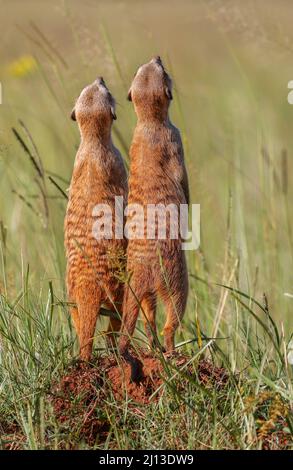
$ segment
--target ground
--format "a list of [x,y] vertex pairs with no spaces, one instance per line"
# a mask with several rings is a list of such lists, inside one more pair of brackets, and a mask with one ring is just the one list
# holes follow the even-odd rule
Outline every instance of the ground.
[[[227,399],[231,377],[225,368],[215,366],[210,360],[202,358],[197,361],[196,366],[192,362],[190,356],[178,354],[171,360],[172,368],[162,357],[156,357],[148,351],[139,349],[139,356],[143,363],[143,369],[144,379],[138,384],[132,383],[130,377],[130,367],[114,355],[100,356],[90,364],[79,361],[71,364],[66,374],[53,384],[46,397],[50,403],[59,428],[59,433],[71,436],[64,448],[69,449],[79,448],[79,443],[84,442],[88,447],[104,444],[109,436],[111,425],[111,421],[105,412],[107,402],[111,398],[116,405],[127,403],[132,412],[138,416],[154,403],[158,403],[168,385],[172,387],[176,386],[178,394],[186,392],[188,388],[189,379],[198,381],[205,390],[214,390]],[[258,435],[263,449],[287,449],[292,443],[290,436],[282,430],[284,420],[277,411],[278,426],[268,420],[259,420],[260,424]],[[21,449],[26,440],[16,422],[2,428],[2,441],[6,449],[14,450]],[[256,409],[261,419],[261,405],[272,398],[269,392],[263,398]],[[180,370],[184,370],[184,379],[176,383],[174,379]],[[238,381],[237,373],[232,380]],[[17,440],[19,445],[14,446]]]

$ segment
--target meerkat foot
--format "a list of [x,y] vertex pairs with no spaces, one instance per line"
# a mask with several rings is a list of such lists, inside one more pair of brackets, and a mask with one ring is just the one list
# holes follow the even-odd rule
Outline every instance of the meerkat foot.
[[81,351],[79,358],[79,362],[82,363],[89,363],[91,360],[91,354],[90,354],[87,352],[86,351],[84,352]]

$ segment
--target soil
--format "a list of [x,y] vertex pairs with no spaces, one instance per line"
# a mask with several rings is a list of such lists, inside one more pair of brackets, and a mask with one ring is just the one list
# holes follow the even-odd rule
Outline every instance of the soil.
[[18,424],[12,420],[9,424],[5,421],[0,423],[0,438],[1,450],[22,450],[22,444],[27,440],[21,431],[21,430]]
[[[126,395],[133,403],[142,404],[147,404],[154,400],[158,400],[162,389],[158,390],[168,379],[168,364],[167,362],[165,371],[161,360],[155,357],[148,352],[140,351],[139,357],[143,364],[143,373],[144,377],[139,384],[131,382],[130,377],[130,365],[124,362],[118,364],[115,356],[100,357],[95,364],[89,365],[80,363],[72,367],[67,375],[61,379],[60,383],[54,388],[54,392],[62,396],[61,400],[70,401],[73,395],[77,396],[86,395],[86,402],[92,402],[97,395],[98,389],[101,394],[101,389],[105,390],[110,388],[116,400],[119,401],[124,400]],[[199,381],[207,386],[222,386],[228,381],[228,376],[224,368],[216,367],[206,360],[201,360],[197,365],[197,373]],[[191,357],[180,355],[176,355],[171,361],[173,367],[169,369],[170,376],[177,372],[175,368],[182,367]],[[189,375],[195,375],[193,366],[186,366],[185,373]]]
[[[110,391],[117,402],[122,402],[127,398],[131,406],[136,407],[142,405],[146,406],[153,401],[157,401],[163,390],[162,386],[177,370],[173,368],[182,367],[191,357],[178,355],[171,359],[171,363],[174,367],[168,369],[169,360],[164,369],[163,362],[146,351],[140,351],[139,356],[143,366],[143,373],[144,377],[138,385],[130,380],[131,372],[129,364],[122,362],[118,363],[115,356],[99,357],[94,364],[77,363],[69,369],[68,374],[53,386],[51,400],[57,420],[60,424],[70,423],[70,428],[74,429],[75,419],[80,420],[80,416],[84,417],[79,433],[86,441],[90,445],[95,443],[98,435],[100,442],[106,439],[110,425],[107,418],[96,415],[97,403],[109,397]],[[228,382],[228,376],[225,369],[213,366],[211,362],[202,359],[197,365],[197,380],[208,387],[222,387]],[[193,365],[188,365],[184,370],[187,375],[195,375]]]
[[[200,383],[206,388],[224,389],[230,377],[224,368],[216,367],[209,361],[205,359],[200,360],[195,364],[187,364],[191,357],[183,355],[177,355],[165,362],[154,356],[149,352],[142,350],[138,353],[143,366],[143,380],[138,384],[131,382],[130,377],[131,373],[129,364],[117,359],[114,355],[96,358],[92,364],[78,362],[70,366],[66,375],[53,384],[49,394],[49,398],[60,433],[64,435],[64,448],[74,448],[77,443],[83,441],[90,446],[101,443],[106,440],[110,429],[110,422],[104,407],[98,405],[110,401],[109,396],[113,395],[117,404],[128,401],[128,407],[132,407],[135,412],[141,413],[146,406],[158,400],[164,389],[164,385],[168,384],[168,379],[174,376],[178,368],[183,370],[180,380],[176,381],[177,392],[184,391],[189,379]],[[8,426],[0,423],[0,431],[2,448],[13,450],[21,449],[26,440],[17,424],[13,423]],[[270,433],[262,443],[263,449],[286,448],[287,444],[287,436],[280,431]]]

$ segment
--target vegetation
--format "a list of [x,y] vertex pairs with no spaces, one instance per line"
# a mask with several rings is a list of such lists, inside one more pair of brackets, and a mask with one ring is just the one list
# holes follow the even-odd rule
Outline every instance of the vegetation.
[[[1,2],[1,65],[2,103],[0,107],[0,443],[1,448],[49,449],[70,448],[133,449],[251,449],[292,448],[293,420],[292,364],[288,362],[292,332],[293,286],[292,167],[292,109],[287,100],[293,49],[289,2],[260,1],[256,3],[220,0],[168,2],[84,2],[54,0],[39,8],[35,2]],[[107,318],[103,317],[98,324],[93,372],[83,369],[80,376],[96,390],[90,399],[73,373],[77,350],[76,339],[69,316],[64,283],[65,260],[63,244],[63,222],[69,183],[79,137],[76,126],[69,118],[74,101],[83,86],[102,74],[118,102],[114,132],[115,142],[128,163],[128,151],[135,122],[132,106],[126,100],[127,90],[137,66],[159,52],[165,61],[175,84],[172,119],[183,133],[192,202],[201,204],[201,246],[196,252],[188,252],[190,291],[187,311],[177,338],[178,351],[186,360],[166,363],[160,354],[156,359],[164,371],[158,371],[147,400],[136,401],[126,387],[121,397],[116,394],[107,375],[96,367],[109,357],[102,334]],[[70,421],[59,419],[57,397],[66,377],[71,379],[75,393],[70,396]],[[145,337],[140,322],[136,332],[136,344],[144,345]],[[159,327],[163,326],[164,315],[161,306],[158,313]]]

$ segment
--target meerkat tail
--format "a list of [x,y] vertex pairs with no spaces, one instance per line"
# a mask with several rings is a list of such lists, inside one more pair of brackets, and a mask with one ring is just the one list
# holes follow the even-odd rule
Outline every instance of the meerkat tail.
[[141,361],[130,353],[128,349],[122,353],[122,355],[123,359],[130,365],[131,371],[131,376],[130,378],[131,382],[138,384],[139,383],[143,380],[144,376],[143,371],[143,365]]

